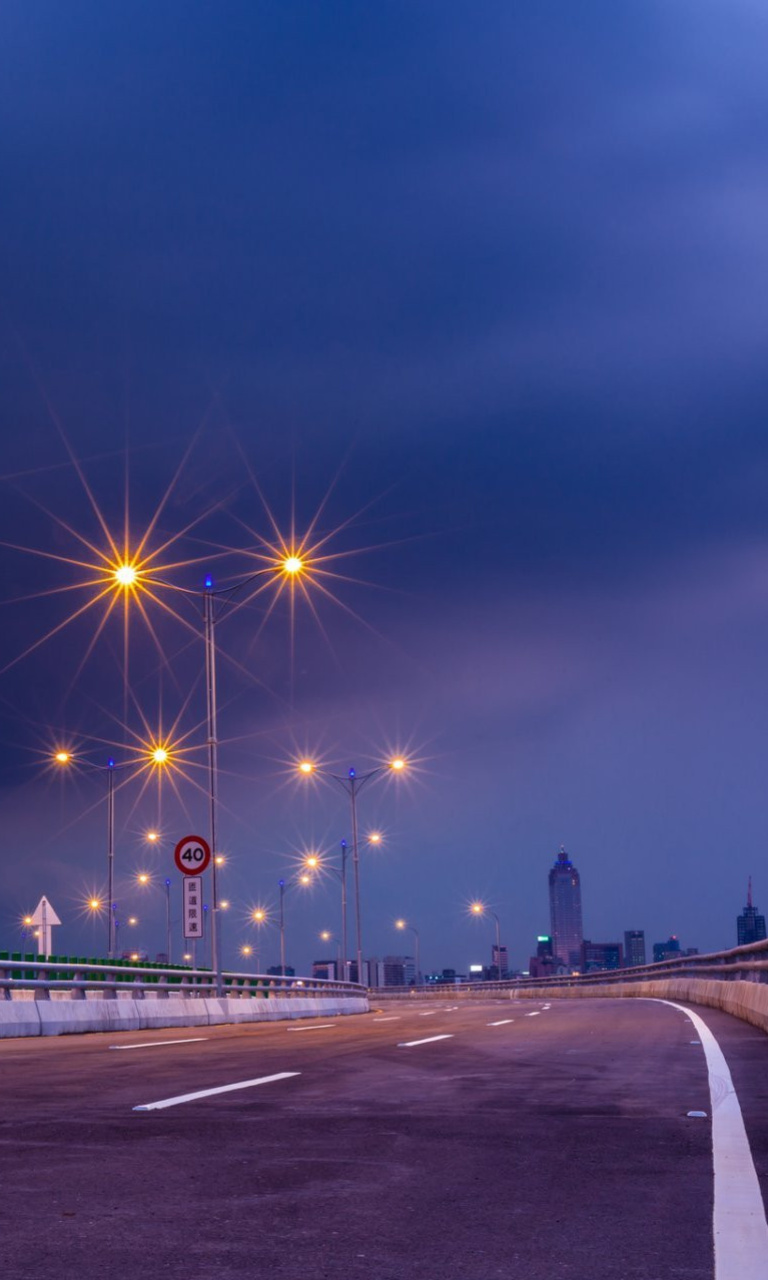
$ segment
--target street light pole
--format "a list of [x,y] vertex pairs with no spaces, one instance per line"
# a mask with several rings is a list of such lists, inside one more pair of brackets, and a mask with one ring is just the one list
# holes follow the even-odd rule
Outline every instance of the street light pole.
[[166,877],[165,881],[166,897],[166,922],[167,944],[166,948],[167,958],[167,962],[169,965],[173,962],[171,952],[172,946],[171,907],[171,879]]
[[350,768],[348,774],[351,811],[354,885],[356,930],[357,974],[357,982],[363,985],[362,933],[361,926],[360,897],[360,881],[359,858],[358,829],[356,799],[358,778],[354,769]]
[[488,914],[493,917],[495,924],[497,967],[498,980],[501,981],[501,954],[500,931],[500,923],[498,915],[491,909],[487,907],[484,903],[475,901],[470,906],[470,913],[478,917]]
[[340,872],[341,888],[342,941],[342,950],[343,980],[347,981],[349,977],[348,970],[348,938],[347,905],[346,869],[348,850],[347,840],[341,839],[341,868]]
[[286,965],[285,954],[284,904],[285,888],[285,882],[282,878],[279,882],[279,920],[280,942],[281,972],[281,976],[285,977],[285,969]]
[[212,580],[207,578],[204,600],[206,695],[207,710],[209,785],[209,825],[212,860],[212,897],[211,930],[212,962],[217,996],[223,996],[223,984],[220,931],[218,925],[219,906],[218,901],[216,825],[217,809],[217,705],[216,682],[215,613],[215,602],[212,587]]
[[[357,980],[358,984],[363,984],[362,934],[360,904],[360,866],[357,809],[357,794],[368,781],[388,768],[398,773],[407,768],[407,761],[400,755],[388,761],[387,765],[381,765],[359,776],[353,767],[348,770],[346,775],[331,773],[327,774],[341,785],[350,797],[356,926]],[[318,772],[323,773],[311,760],[302,760],[298,762],[298,770],[305,776]],[[343,885],[344,900],[346,903],[346,891]],[[344,857],[344,845],[342,845],[342,853]]]
[[422,986],[420,958],[420,939],[418,931],[415,926],[409,924],[404,920],[399,920],[394,923],[396,928],[402,930],[407,928],[414,934],[415,945],[414,949],[415,953],[416,985]]
[[114,893],[114,775],[115,761],[110,757],[107,767],[107,774],[108,782],[107,795],[108,889],[108,959],[114,959],[116,942]]

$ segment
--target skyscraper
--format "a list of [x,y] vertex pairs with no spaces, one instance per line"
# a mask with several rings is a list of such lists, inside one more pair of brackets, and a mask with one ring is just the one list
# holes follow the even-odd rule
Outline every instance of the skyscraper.
[[554,953],[570,968],[576,969],[580,966],[583,937],[580,879],[579,873],[561,845],[557,860],[549,873],[549,886],[551,931],[554,942]]
[[646,965],[645,934],[643,930],[630,930],[624,932],[624,945],[625,963],[627,967],[642,966]]
[[502,979],[508,977],[509,973],[508,950],[506,945],[501,945],[499,949],[494,942],[492,949],[492,969],[495,970],[497,977]]
[[742,913],[737,918],[737,945],[744,945],[766,939],[766,924],[765,917],[757,914],[757,908],[753,906],[751,876],[748,882],[747,904]]

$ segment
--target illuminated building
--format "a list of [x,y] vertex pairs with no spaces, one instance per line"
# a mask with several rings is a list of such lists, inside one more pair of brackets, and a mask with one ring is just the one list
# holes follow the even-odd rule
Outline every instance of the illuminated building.
[[751,876],[748,883],[747,904],[743,911],[737,918],[737,946],[745,945],[766,939],[766,925],[765,916],[757,914],[757,908],[753,906]]
[[554,945],[554,954],[573,970],[580,966],[583,936],[580,874],[562,847],[549,874],[549,886],[551,929]]

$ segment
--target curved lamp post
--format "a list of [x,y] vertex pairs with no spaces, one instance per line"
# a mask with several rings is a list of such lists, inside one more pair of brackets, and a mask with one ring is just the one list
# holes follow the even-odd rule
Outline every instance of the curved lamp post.
[[[357,969],[357,982],[363,984],[362,936],[361,925],[360,898],[359,843],[357,809],[357,795],[367,782],[389,770],[397,774],[407,769],[407,762],[403,756],[396,756],[387,762],[363,774],[358,774],[355,768],[350,768],[345,775],[326,771],[307,758],[298,763],[298,771],[306,777],[316,773],[322,776],[328,776],[341,785],[350,798],[350,806],[355,902]],[[382,838],[377,832],[368,838],[370,843],[378,844]]]
[[422,983],[420,960],[420,940],[418,930],[411,924],[402,919],[398,919],[395,923],[395,928],[401,931],[408,929],[413,933],[415,941],[415,951],[416,985],[421,987]]
[[500,932],[500,922],[497,914],[481,902],[475,901],[470,906],[470,913],[477,917],[481,917],[485,915],[492,916],[495,922],[495,928],[497,959],[498,980],[501,981],[501,955]]

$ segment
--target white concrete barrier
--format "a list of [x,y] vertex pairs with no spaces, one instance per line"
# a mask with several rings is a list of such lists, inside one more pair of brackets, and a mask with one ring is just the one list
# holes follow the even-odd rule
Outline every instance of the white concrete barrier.
[[39,1000],[0,1000],[0,1038],[93,1032],[219,1025],[304,1018],[333,1017],[367,1012],[370,1006],[366,997],[279,997],[262,998],[224,997],[219,1000],[175,997],[134,999],[120,995],[116,1000],[106,998]]
[[[106,1000],[96,1001],[55,1001],[40,1000],[36,1002],[40,1020],[40,1034],[46,1036],[99,1031],[138,1030],[140,1025],[137,1003],[134,999]],[[0,1008],[0,1021],[3,1012]]]
[[690,978],[671,978],[639,981],[635,983],[605,983],[557,988],[519,988],[510,993],[512,998],[536,999],[565,998],[660,998],[713,1007],[749,1022],[768,1033],[768,984],[738,980],[713,980]]
[[38,1013],[38,1001],[29,1001],[0,1000],[0,1038],[32,1036],[39,1036],[41,1032],[40,1019]]

